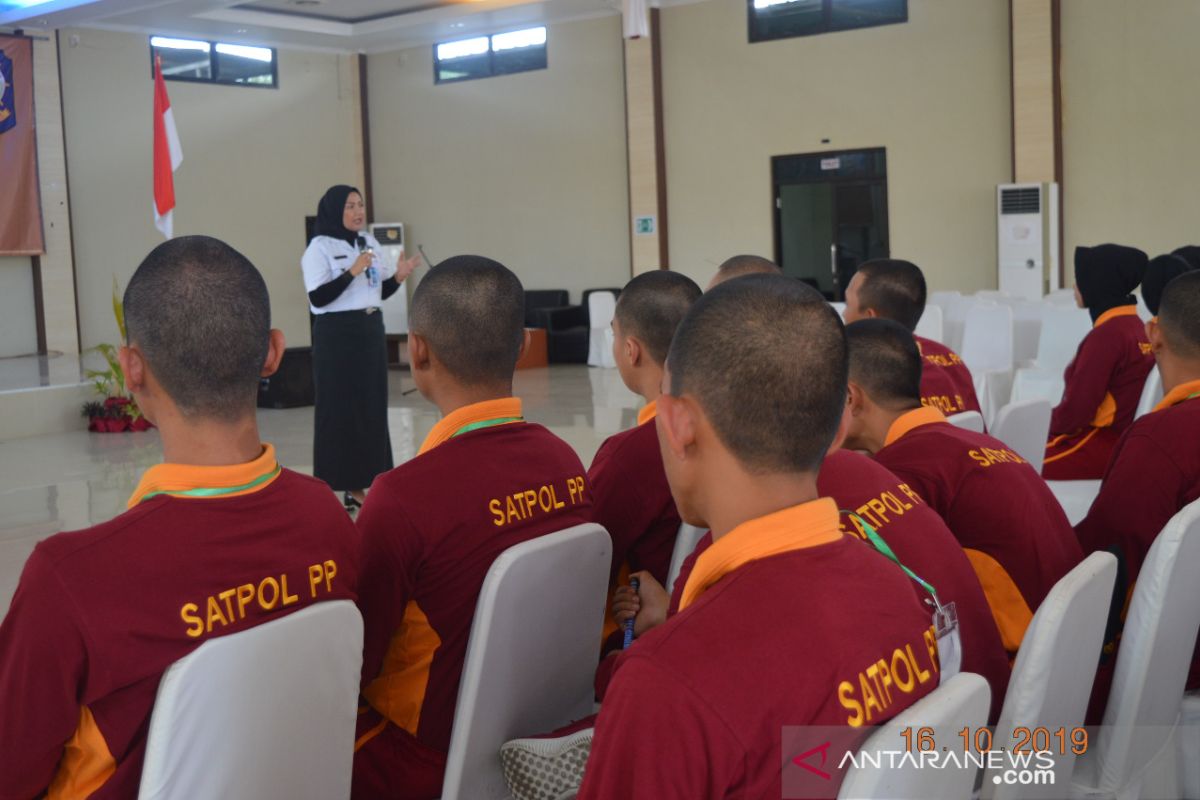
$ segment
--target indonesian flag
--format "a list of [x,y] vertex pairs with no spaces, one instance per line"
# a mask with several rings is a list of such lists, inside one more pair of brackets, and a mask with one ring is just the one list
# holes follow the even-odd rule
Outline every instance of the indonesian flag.
[[167,239],[172,238],[175,197],[173,174],[182,162],[183,156],[161,68],[161,59],[156,57],[154,68],[154,114],[153,169],[154,199],[154,223]]

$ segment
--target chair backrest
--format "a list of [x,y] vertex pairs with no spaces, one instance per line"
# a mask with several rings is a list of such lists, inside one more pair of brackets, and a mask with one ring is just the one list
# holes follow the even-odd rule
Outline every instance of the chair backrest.
[[1037,367],[1018,368],[1014,374],[1011,395],[1011,402],[1018,402],[1033,399],[1047,399],[1053,408],[1060,402],[1065,390],[1065,384],[1062,370],[1054,370]]
[[994,370],[1011,370],[1014,362],[1013,349],[1013,312],[1010,306],[989,304],[978,304],[965,319],[962,348],[959,352],[963,360],[974,375]]
[[1092,327],[1090,316],[1086,310],[1054,304],[1047,304],[1044,309],[1042,323],[1038,341],[1037,366],[1054,371],[1062,371],[1074,357],[1080,343]]
[[944,310],[950,306],[955,300],[962,297],[962,293],[954,289],[950,291],[936,291],[929,293],[926,303],[927,309],[930,305],[939,306]]
[[1036,361],[1038,344],[1046,304],[1023,300],[1019,300],[1012,305],[1013,313],[1013,353],[1014,363],[1031,362]]
[[1143,771],[1165,746],[1171,745],[1200,623],[1200,581],[1195,578],[1200,569],[1200,501],[1194,501],[1173,517],[1152,544],[1138,576],[1120,643],[1111,691],[1101,727],[1090,746],[1088,756],[1098,759],[1097,775],[1100,790],[1116,792],[1141,779]]
[[1056,305],[1074,306],[1076,301],[1073,287],[1055,290],[1047,294],[1042,300],[1046,303]]
[[318,603],[271,622],[208,641],[170,667],[160,683],[150,723],[139,798],[161,800],[207,797],[247,797],[332,798],[349,796],[362,661],[363,631],[362,618],[352,601],[344,600]]
[[669,568],[667,583],[665,587],[669,594],[674,591],[674,586],[680,573],[683,562],[694,550],[699,541],[706,533],[707,529],[690,525],[686,523],[682,523],[677,534]]
[[597,658],[597,643],[603,624],[612,546],[609,534],[598,524],[585,524],[527,541],[503,551],[489,569],[479,596],[463,668],[442,793],[443,800],[484,800],[509,797],[498,754],[502,743],[513,738],[555,729],[591,713],[594,699],[593,679]]
[[[1023,744],[1014,732],[1017,727],[1070,731],[1083,724],[1103,641],[1117,569],[1115,556],[1097,551],[1056,582],[1039,607],[1026,631],[1016,660],[992,744],[993,749],[1006,748],[1009,752]],[[993,780],[1002,770],[987,770],[981,791],[984,800],[1008,800],[1061,797],[1069,785],[1074,766],[1074,754],[1068,746],[1064,754],[1055,753],[1053,769],[1056,778],[1051,784],[1029,785],[1009,784]]]
[[[911,728],[912,733],[926,727],[937,733],[939,740],[947,731],[953,737],[964,728],[974,729],[985,724],[990,700],[990,690],[985,679],[973,673],[959,673],[875,731],[859,750],[859,758],[876,753],[894,752],[903,748],[902,729]],[[977,770],[970,763],[963,768],[920,769],[912,759],[898,760],[892,769],[885,755],[879,768],[874,763],[851,766],[844,777],[838,793],[839,800],[928,800],[932,798],[970,798]]]
[[979,412],[971,411],[967,411],[952,415],[946,419],[952,424],[958,427],[980,433],[984,433],[984,421],[982,416]]
[[593,291],[588,294],[589,327],[594,330],[601,330],[611,325],[615,312],[616,295],[608,291]]
[[958,353],[962,347],[966,320],[981,302],[973,296],[959,296],[950,298],[948,303],[943,305],[943,344]]
[[992,435],[1009,446],[1019,455],[1030,463],[1039,474],[1042,469],[1052,410],[1050,402],[1044,399],[1033,399],[1009,404],[1000,409],[990,430]]
[[1161,374],[1156,365],[1148,374],[1134,418],[1139,418],[1151,412],[1164,396]]
[[1089,479],[1087,480],[1051,480],[1046,483],[1059,502],[1072,527],[1084,519],[1099,493],[1101,479]]
[[935,341],[942,342],[944,334],[944,313],[941,306],[927,303],[914,333],[919,336]]

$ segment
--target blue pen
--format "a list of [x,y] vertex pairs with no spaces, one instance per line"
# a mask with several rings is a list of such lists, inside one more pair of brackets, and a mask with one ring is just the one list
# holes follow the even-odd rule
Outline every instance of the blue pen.
[[[631,618],[624,623],[624,631],[623,650],[630,647],[634,638],[634,624],[635,620]],[[639,592],[640,583],[637,578],[630,578],[630,584],[635,594]]]

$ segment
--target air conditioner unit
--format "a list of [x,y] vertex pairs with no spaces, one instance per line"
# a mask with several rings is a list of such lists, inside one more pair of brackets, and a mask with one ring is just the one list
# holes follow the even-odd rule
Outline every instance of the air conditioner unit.
[[1058,185],[1054,183],[1026,183],[1022,184],[1002,184],[997,187],[998,278],[999,290],[1013,297],[1039,300],[1045,295],[1060,288],[1059,263],[1059,216]]

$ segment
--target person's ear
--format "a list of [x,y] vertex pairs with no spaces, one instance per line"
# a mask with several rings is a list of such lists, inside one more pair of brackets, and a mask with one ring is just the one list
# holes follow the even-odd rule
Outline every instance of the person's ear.
[[861,309],[860,312],[861,317],[873,319],[879,316],[877,311],[873,308],[868,308],[864,309]]
[[139,350],[130,345],[123,345],[118,348],[117,357],[124,376],[126,388],[132,393],[144,390],[146,383],[147,372],[144,358]]
[[627,357],[628,363],[634,367],[641,366],[644,348],[641,342],[633,336],[625,338],[624,345]]
[[410,365],[410,369],[423,371],[429,369],[430,363],[430,352],[427,340],[422,335],[409,332],[408,338],[408,348]]
[[517,362],[520,362],[526,356],[531,344],[531,334],[529,329],[523,329],[522,340],[519,349]]
[[278,369],[286,348],[286,340],[283,332],[277,329],[270,329],[269,336],[268,351],[259,377],[268,377],[274,374]]
[[696,415],[697,408],[692,400],[665,394],[660,396],[657,404],[656,423],[663,434],[663,440],[666,447],[677,460],[686,460],[688,449],[696,442],[697,424]]
[[859,385],[851,381],[848,385],[848,396],[847,409],[843,416],[843,420],[859,416],[866,410],[867,404],[867,395]]
[[834,437],[826,455],[831,454],[840,449],[844,444],[849,432],[851,417],[851,410],[849,394]]
[[1162,333],[1157,317],[1148,321],[1145,326],[1146,334],[1151,346],[1151,350],[1156,356],[1166,347],[1165,338]]

